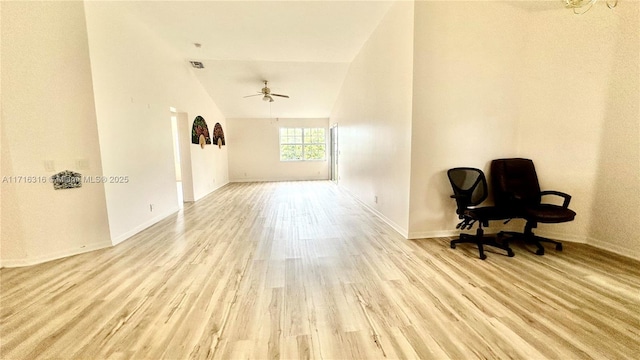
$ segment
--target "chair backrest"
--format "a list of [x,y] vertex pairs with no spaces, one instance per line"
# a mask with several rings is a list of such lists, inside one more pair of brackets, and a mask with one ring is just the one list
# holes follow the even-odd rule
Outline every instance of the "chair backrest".
[[492,160],[491,169],[492,189],[496,205],[502,207],[516,207],[540,204],[541,200],[540,187],[533,161],[529,159],[517,158]]
[[488,191],[487,182],[484,173],[480,169],[465,167],[460,167],[448,170],[447,174],[453,190],[457,205],[457,213],[460,214],[468,207],[478,205],[484,201],[488,195]]

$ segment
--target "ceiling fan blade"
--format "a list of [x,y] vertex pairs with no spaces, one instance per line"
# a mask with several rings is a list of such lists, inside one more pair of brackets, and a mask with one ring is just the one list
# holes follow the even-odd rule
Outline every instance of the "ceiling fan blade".
[[272,93],[269,95],[273,96],[277,96],[280,97],[289,98],[289,96],[288,95],[276,94]]
[[246,98],[250,97],[264,95],[261,93],[259,93],[257,94],[245,96],[242,98]]

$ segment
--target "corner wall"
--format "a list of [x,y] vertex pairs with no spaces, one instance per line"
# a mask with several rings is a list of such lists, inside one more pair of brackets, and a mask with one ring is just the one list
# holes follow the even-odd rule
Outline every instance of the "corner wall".
[[[226,120],[194,75],[188,63],[152,32],[125,11],[126,7],[118,2],[86,2],[86,13],[100,143],[105,176],[129,176],[129,183],[108,183],[105,187],[112,243],[118,243],[178,210],[172,137],[170,106],[187,115],[189,127],[197,115],[203,116],[211,129],[219,121],[226,131]],[[209,145],[203,150],[198,145],[190,144],[193,180],[193,194],[196,201],[228,182],[227,149]],[[190,139],[180,139],[190,143]]]
[[350,67],[331,114],[331,124],[337,123],[339,130],[339,185],[348,191],[365,205],[377,213],[404,236],[408,233],[411,136],[413,69],[414,3],[402,1],[393,4],[386,15],[353,61]]
[[[101,165],[85,18],[84,5],[81,1],[57,2],[3,2],[2,6],[2,69],[2,175],[11,179],[2,183],[2,219],[0,260],[3,266],[18,266],[34,264],[111,245],[103,184],[85,182],[80,188],[54,191],[50,176],[64,170],[71,170],[86,176],[99,176],[103,174]],[[45,168],[45,161],[50,161],[53,166],[52,170]]]
[[[553,238],[587,243],[628,256],[640,259],[640,240],[636,227],[640,212],[640,72],[640,3],[621,1],[613,11],[600,2],[584,15],[578,16],[561,7],[551,8],[539,3],[447,2],[416,2],[415,38],[410,238],[455,235],[454,202],[447,198],[450,190],[445,171],[454,166],[472,166],[488,170],[490,159],[514,156],[532,158],[536,164],[542,188],[564,191],[573,196],[571,206],[578,214],[575,221],[562,224],[540,224],[535,233]],[[510,225],[520,228],[522,220]]]
[[628,3],[624,2],[616,14],[616,24],[614,32],[618,34],[613,51],[614,57],[607,87],[607,106],[604,114],[604,123],[601,135],[594,195],[591,210],[591,225],[589,243],[640,260],[640,235],[637,221],[640,217],[640,2]]
[[494,2],[444,2],[418,1],[415,5],[414,72],[411,162],[411,197],[409,227],[409,238],[447,236],[456,234],[455,202],[448,197],[452,191],[446,175],[446,169],[461,166],[483,168],[487,176],[491,159],[516,155],[519,111],[519,65],[523,48],[522,30],[523,16],[521,11],[504,3]]
[[640,259],[640,237],[637,231],[637,224],[640,217],[640,34],[640,4],[636,2],[620,2],[615,9],[609,10],[603,2],[599,2],[586,14],[578,17],[565,9],[529,13],[526,52],[523,57],[523,70],[519,151],[524,156],[534,159],[543,189],[552,189],[564,191],[572,195],[571,207],[578,213],[575,221],[566,224],[540,225],[538,233],[557,238],[584,242]]

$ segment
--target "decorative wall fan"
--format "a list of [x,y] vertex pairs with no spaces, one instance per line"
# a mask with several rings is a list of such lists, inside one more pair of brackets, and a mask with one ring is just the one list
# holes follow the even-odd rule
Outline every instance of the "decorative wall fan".
[[264,79],[264,86],[261,90],[261,91],[256,94],[245,96],[244,97],[244,98],[263,95],[262,101],[274,102],[273,96],[286,98],[290,97],[287,95],[271,93],[271,91],[269,87],[268,86],[268,81]]

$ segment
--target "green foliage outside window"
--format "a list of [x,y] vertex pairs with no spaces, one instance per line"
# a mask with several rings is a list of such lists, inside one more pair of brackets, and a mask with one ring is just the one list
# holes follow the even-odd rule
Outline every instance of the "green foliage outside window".
[[280,161],[326,160],[326,141],[324,128],[280,128]]
[[303,146],[301,145],[281,145],[280,156],[281,160],[302,160],[303,158]]

